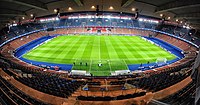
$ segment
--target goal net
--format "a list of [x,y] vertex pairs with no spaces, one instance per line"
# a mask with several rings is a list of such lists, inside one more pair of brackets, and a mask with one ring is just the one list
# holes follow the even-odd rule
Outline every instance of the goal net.
[[158,58],[157,57],[156,62],[158,66],[163,65],[167,63],[167,58]]

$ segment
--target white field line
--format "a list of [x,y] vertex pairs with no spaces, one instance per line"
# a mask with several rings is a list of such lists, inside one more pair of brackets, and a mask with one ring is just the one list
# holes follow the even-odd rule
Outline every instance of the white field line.
[[111,70],[110,59],[108,62],[110,69],[110,74],[111,72],[112,68]]
[[89,73],[91,73],[92,61],[90,58],[90,64]]
[[52,37],[54,38],[51,38],[37,45],[31,49],[20,56],[18,57],[20,58],[24,55],[32,51],[42,45],[50,41],[55,38],[57,37]]
[[100,37],[99,40],[99,62],[101,59],[101,53],[100,55],[101,52],[100,46],[101,47],[100,41]]
[[127,68],[127,71],[129,69],[127,64],[123,58],[123,60]]

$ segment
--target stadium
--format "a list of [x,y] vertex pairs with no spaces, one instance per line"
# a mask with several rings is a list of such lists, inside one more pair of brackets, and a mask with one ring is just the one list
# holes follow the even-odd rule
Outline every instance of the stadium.
[[199,10],[200,5],[198,0],[193,0],[189,1],[185,0],[109,0],[45,0],[0,0],[0,30],[0,104],[3,105],[114,105],[112,104],[121,105],[200,105],[199,84],[200,58],[199,49],[200,41]]

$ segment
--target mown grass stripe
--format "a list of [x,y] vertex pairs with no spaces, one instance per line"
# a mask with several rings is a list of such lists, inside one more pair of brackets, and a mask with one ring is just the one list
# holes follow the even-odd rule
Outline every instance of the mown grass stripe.
[[[159,47],[152,44],[144,40],[137,36],[103,36],[95,35],[97,36],[91,35],[79,35],[73,36],[75,35],[71,36],[60,36],[48,42],[29,52],[22,57],[24,57],[31,60],[41,61],[53,63],[71,64],[76,61],[76,66],[73,67],[73,69],[77,69],[86,70],[93,74],[97,76],[104,75],[104,76],[109,75],[110,75],[110,72],[117,70],[122,70],[127,69],[127,64],[134,64],[147,63],[147,61],[154,62],[155,62],[157,58],[164,57],[171,59],[175,56],[165,51]],[[99,62],[100,63],[104,64],[103,65],[102,67],[98,67]],[[83,62],[83,66],[80,66],[80,62]],[[87,62],[88,66],[85,65]]]

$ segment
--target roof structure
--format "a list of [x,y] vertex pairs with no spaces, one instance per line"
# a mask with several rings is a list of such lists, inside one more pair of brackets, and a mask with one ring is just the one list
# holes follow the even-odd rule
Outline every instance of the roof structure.
[[[185,0],[0,0],[0,27],[4,27],[7,23],[11,23],[14,21],[18,21],[24,19],[29,19],[31,18],[31,14],[33,14],[37,17],[39,16],[43,16],[47,15],[54,14],[54,10],[55,8],[59,8],[61,13],[67,12],[86,11],[96,11],[96,9],[90,7],[96,7],[96,5],[100,5],[99,6],[100,11],[114,11],[123,12],[134,13],[133,8],[137,9],[138,10],[140,14],[149,16],[160,17],[160,14],[164,14],[162,15],[167,18],[170,17],[170,20],[173,21],[177,20],[181,21],[185,24],[190,24],[193,28],[200,29],[200,1],[198,0],[189,0],[191,1]],[[109,9],[112,5],[113,9]]]

